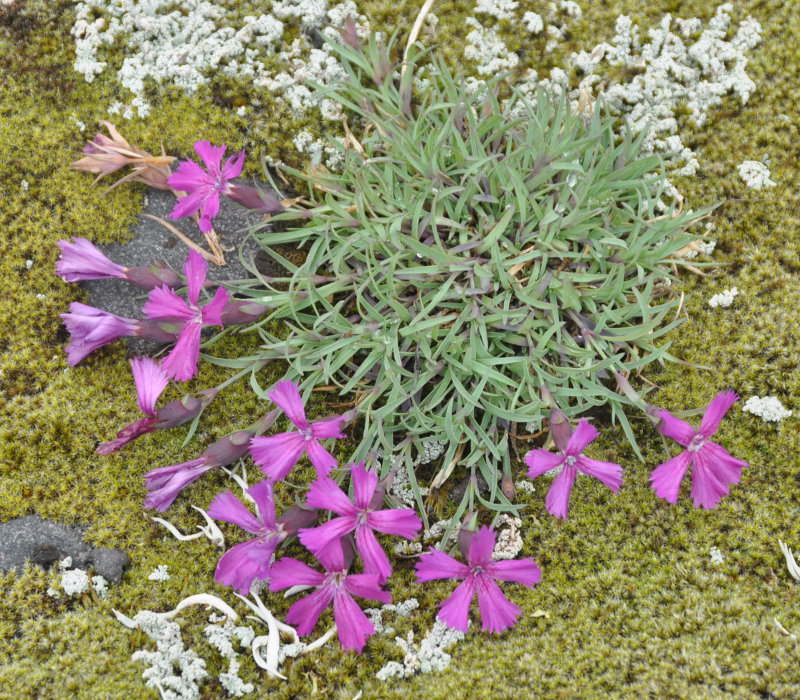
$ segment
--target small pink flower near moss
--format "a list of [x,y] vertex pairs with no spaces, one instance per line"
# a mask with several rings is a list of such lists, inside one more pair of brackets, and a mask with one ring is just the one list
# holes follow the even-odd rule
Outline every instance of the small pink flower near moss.
[[658,410],[658,431],[675,441],[686,449],[678,455],[655,468],[649,478],[657,496],[676,504],[682,480],[689,466],[693,466],[691,494],[696,508],[713,509],[723,497],[729,493],[729,486],[739,482],[743,468],[748,466],[747,462],[732,457],[725,448],[709,439],[716,433],[723,418],[732,405],[739,399],[733,391],[726,391],[717,395],[708,406],[698,430],[663,409]]
[[466,564],[460,562],[444,552],[433,549],[422,555],[416,565],[417,581],[423,583],[435,580],[452,578],[462,580],[450,597],[440,604],[438,616],[446,625],[467,633],[470,605],[477,594],[482,630],[496,634],[513,627],[522,611],[505,597],[497,581],[516,582],[531,588],[540,581],[541,571],[533,559],[494,561],[492,556],[496,543],[496,533],[489,526],[484,526],[478,531],[460,539]]
[[298,386],[292,381],[279,381],[268,394],[269,398],[284,412],[297,430],[269,436],[257,437],[253,439],[250,451],[254,461],[272,481],[279,481],[285,478],[303,454],[307,454],[319,477],[326,477],[337,464],[337,460],[322,446],[320,440],[330,438],[346,438],[340,431],[346,421],[346,416],[335,416],[312,423],[308,422]]
[[618,491],[622,484],[622,467],[616,463],[604,462],[585,457],[583,453],[590,443],[598,437],[599,431],[587,421],[582,418],[573,432],[563,434],[553,433],[557,437],[556,444],[560,451],[555,453],[542,449],[531,450],[525,457],[525,461],[529,468],[528,477],[532,479],[552,470],[560,469],[548,492],[545,503],[547,510],[556,517],[566,519],[568,515],[569,501],[572,489],[578,473],[582,473],[597,479],[614,491]]
[[313,508],[330,510],[339,516],[315,528],[301,529],[298,534],[301,543],[315,555],[332,547],[339,547],[343,536],[355,531],[356,547],[364,563],[365,573],[378,573],[380,582],[385,582],[393,572],[388,559],[375,535],[375,531],[414,540],[423,526],[413,509],[383,509],[384,489],[379,486],[377,474],[366,470],[363,464],[351,465],[351,473],[354,495],[352,502],[332,478],[319,479],[311,484],[306,503]]
[[199,227],[202,232],[207,233],[213,229],[212,219],[218,214],[220,207],[220,195],[230,195],[229,181],[239,176],[242,172],[245,153],[244,148],[237,156],[232,156],[222,163],[222,159],[226,150],[226,146],[213,146],[209,141],[197,141],[193,147],[204,163],[206,170],[192,160],[182,161],[175,172],[167,180],[170,187],[177,191],[187,192],[185,196],[180,197],[170,215],[174,219],[189,216],[199,211],[200,215]]
[[248,595],[254,580],[268,578],[274,554],[279,545],[299,528],[312,523],[317,515],[315,510],[295,506],[286,511],[280,519],[276,519],[272,485],[269,481],[264,480],[246,490],[257,507],[256,516],[230,491],[218,494],[210,504],[208,513],[213,518],[234,524],[257,537],[236,545],[222,556],[215,571],[215,580],[224,585],[231,586],[242,595]]
[[228,300],[228,293],[224,287],[218,287],[214,296],[206,305],[199,306],[199,297],[206,280],[208,264],[196,251],[191,250],[184,266],[184,272],[186,277],[188,302],[181,297],[172,289],[166,286],[157,287],[151,291],[143,310],[148,319],[163,320],[176,320],[183,323],[175,345],[162,363],[162,368],[168,376],[179,381],[187,381],[196,375],[200,348],[201,327],[208,325],[222,325],[221,314]]
[[326,571],[322,573],[295,559],[285,557],[275,562],[270,572],[269,590],[275,592],[298,585],[315,587],[316,591],[293,604],[288,611],[286,622],[291,625],[296,625],[298,634],[307,635],[313,631],[321,614],[332,605],[334,617],[340,642],[343,648],[361,653],[369,636],[375,633],[374,626],[352,596],[388,603],[392,600],[390,594],[381,588],[378,575],[373,573],[348,574],[353,558],[353,551],[351,546],[327,549],[316,556]]

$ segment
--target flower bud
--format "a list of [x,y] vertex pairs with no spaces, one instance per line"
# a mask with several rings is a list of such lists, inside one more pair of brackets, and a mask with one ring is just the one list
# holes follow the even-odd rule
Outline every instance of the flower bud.
[[461,527],[458,534],[459,548],[464,558],[468,560],[469,551],[474,537],[478,530],[477,519],[477,514],[469,511],[464,517]]
[[250,301],[231,299],[226,304],[221,313],[221,319],[224,326],[250,323],[257,320],[271,309],[270,307]]
[[237,184],[230,184],[226,192],[229,198],[247,208],[270,214],[278,214],[284,212],[285,208],[274,194],[249,186]]
[[176,342],[178,334],[185,323],[181,321],[167,322],[161,320],[145,319],[139,319],[134,321],[134,327],[131,335],[145,339],[161,343],[172,343]]
[[180,286],[182,282],[181,278],[170,268],[161,262],[157,262],[150,265],[128,268],[124,268],[124,279],[132,284],[148,291],[156,287],[162,286],[175,287]]
[[312,527],[318,516],[318,510],[301,505],[295,505],[285,511],[277,521],[284,525],[284,530],[290,535],[295,534],[299,529],[303,528]]
[[567,417],[559,408],[555,407],[550,411],[549,424],[551,435],[559,451],[565,453],[568,442],[573,432]]
[[510,502],[514,502],[516,498],[516,488],[513,480],[511,476],[507,474],[508,475],[504,475],[501,481],[501,490],[504,495]]
[[206,465],[225,466],[233,463],[248,454],[250,441],[254,433],[245,430],[236,432],[226,436],[214,443],[207,449],[203,455]]

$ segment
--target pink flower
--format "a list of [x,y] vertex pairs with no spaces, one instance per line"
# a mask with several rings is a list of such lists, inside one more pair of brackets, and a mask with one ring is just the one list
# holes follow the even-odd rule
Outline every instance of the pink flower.
[[270,398],[288,417],[291,422],[298,430],[253,439],[250,450],[254,461],[271,480],[279,481],[285,478],[303,454],[307,453],[319,477],[325,477],[338,462],[320,443],[320,439],[345,437],[340,431],[346,419],[345,416],[337,416],[321,420],[312,424],[308,424],[298,386],[290,381],[280,381],[268,394]]
[[77,302],[72,302],[69,313],[60,314],[64,324],[71,335],[71,340],[66,349],[69,365],[75,366],[96,349],[125,336],[136,336],[137,323],[135,319],[127,319],[105,311]]
[[332,547],[340,547],[339,542],[344,535],[355,531],[357,549],[363,560],[365,573],[378,573],[381,584],[388,579],[392,571],[389,561],[374,533],[376,531],[409,539],[415,539],[423,525],[413,509],[381,509],[384,498],[384,490],[378,486],[378,476],[373,472],[369,472],[360,464],[351,466],[354,500],[350,500],[331,478],[321,478],[311,484],[307,498],[307,504],[314,508],[330,510],[339,515],[319,527],[299,530],[298,536],[302,544],[315,555]]
[[247,454],[249,442],[253,435],[251,430],[243,430],[228,435],[213,444],[198,458],[182,463],[152,470],[144,475],[145,485],[149,493],[144,502],[145,507],[162,512],[168,509],[183,489],[214,468],[234,463]]
[[149,290],[159,285],[176,286],[181,282],[175,272],[161,263],[131,268],[122,266],[112,261],[93,244],[85,238],[75,237],[72,242],[62,239],[57,244],[61,250],[61,256],[56,265],[56,273],[69,283],[90,280],[115,278],[122,279],[142,288]]
[[[551,485],[546,498],[546,509],[556,517],[567,519],[570,494],[578,472],[594,477],[616,492],[622,484],[622,467],[618,464],[591,459],[582,455],[586,448],[599,434],[596,428],[582,418],[574,431],[569,436],[559,433],[557,444],[563,452],[555,453],[542,449],[531,450],[525,457],[525,462],[529,466],[528,477],[533,479],[551,470],[561,468],[560,472]],[[559,430],[563,430],[563,423],[559,423]]]
[[178,319],[184,323],[174,347],[163,361],[162,366],[167,375],[179,381],[186,381],[196,375],[199,355],[201,330],[204,325],[221,325],[221,312],[228,299],[228,293],[224,287],[218,287],[213,299],[202,307],[198,305],[200,292],[205,282],[208,264],[196,251],[191,250],[184,266],[188,290],[188,303],[167,286],[157,287],[151,291],[143,309],[146,316],[151,319]]
[[715,434],[722,419],[738,397],[733,391],[726,391],[717,395],[707,408],[698,431],[688,424],[662,409],[658,411],[658,428],[660,432],[686,448],[682,453],[655,468],[649,477],[658,497],[676,504],[681,482],[690,464],[693,465],[691,493],[696,507],[713,509],[724,495],[729,494],[729,485],[738,483],[743,468],[748,466],[747,462],[733,458],[723,447],[708,439]]
[[506,581],[517,582],[532,588],[541,579],[541,571],[532,559],[493,561],[492,555],[496,542],[496,533],[490,528],[485,526],[466,540],[467,550],[465,556],[468,564],[463,564],[444,552],[433,549],[422,555],[416,565],[418,583],[447,578],[463,579],[450,597],[440,604],[438,617],[450,627],[466,632],[468,628],[469,609],[473,598],[477,594],[483,630],[490,632],[501,632],[514,626],[522,611],[504,596],[496,581]]
[[170,215],[174,220],[201,211],[199,226],[202,232],[207,233],[213,229],[212,220],[220,210],[220,194],[228,194],[230,190],[228,181],[239,176],[242,170],[245,153],[244,149],[236,156],[229,157],[222,166],[222,158],[226,150],[226,146],[213,146],[209,141],[197,141],[193,147],[208,169],[208,173],[192,160],[182,161],[174,174],[169,177],[168,184],[175,190],[188,193],[179,199]]
[[258,515],[254,516],[230,491],[218,494],[209,506],[208,513],[213,518],[235,524],[258,537],[236,545],[223,555],[216,568],[215,579],[221,584],[231,586],[241,594],[248,595],[254,579],[266,579],[269,575],[273,555],[281,542],[303,525],[312,523],[316,516],[316,511],[295,506],[287,511],[281,519],[276,520],[272,483],[265,479],[246,491],[256,504]]
[[348,548],[335,548],[320,553],[317,557],[325,569],[325,573],[318,572],[298,560],[284,557],[272,565],[269,588],[273,593],[299,584],[318,588],[315,592],[296,602],[290,608],[286,618],[287,624],[296,625],[298,634],[305,635],[312,633],[322,612],[332,604],[339,640],[345,650],[354,649],[360,654],[366,643],[366,638],[376,632],[373,625],[352,597],[356,596],[389,604],[391,597],[389,593],[381,589],[377,574],[348,574],[353,555],[352,545]]

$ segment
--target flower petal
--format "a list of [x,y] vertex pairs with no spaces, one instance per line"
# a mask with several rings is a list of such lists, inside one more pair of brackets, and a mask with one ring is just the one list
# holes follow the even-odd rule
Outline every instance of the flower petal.
[[576,477],[577,471],[574,466],[565,464],[562,470],[554,480],[549,490],[545,500],[546,509],[554,516],[565,520],[568,516],[568,508],[571,491]]
[[169,215],[173,220],[192,215],[199,211],[212,191],[207,187],[201,187],[201,188],[177,199],[175,206]]
[[615,492],[621,487],[623,479],[622,477],[623,469],[619,464],[591,459],[584,456],[577,457],[576,466],[579,471],[589,476],[596,478]]
[[137,394],[137,403],[143,414],[150,416],[155,416],[155,405],[159,397],[170,381],[166,374],[156,361],[148,357],[137,357],[130,360],[132,372]]
[[187,381],[197,374],[200,348],[201,325],[197,323],[187,323],[181,330],[175,345],[167,356],[162,362],[162,368],[165,373],[177,381]]
[[326,477],[332,469],[336,467],[338,463],[336,459],[316,440],[313,439],[306,442],[306,451],[309,459],[315,468],[319,477]]
[[215,519],[234,524],[247,531],[253,534],[259,534],[264,526],[237,497],[230,490],[216,495],[209,506],[208,511],[209,516]]
[[250,453],[254,461],[269,478],[274,482],[284,479],[300,458],[305,450],[305,442],[302,436],[296,432],[288,432],[270,436],[264,436],[254,437],[250,443]]
[[213,229],[213,225],[212,221],[219,212],[220,206],[220,197],[218,192],[214,191],[204,201],[201,208],[201,216],[199,222],[199,227],[202,233],[210,233]]
[[722,419],[730,408],[739,398],[735,392],[728,390],[717,395],[711,402],[706,410],[700,426],[699,432],[706,438],[713,436],[718,429]]
[[194,150],[200,157],[211,175],[215,177],[216,175],[221,174],[221,163],[227,148],[225,145],[217,146],[213,146],[208,140],[202,140],[194,143]]
[[302,528],[298,530],[298,537],[301,543],[311,552],[316,555],[329,548],[339,546],[339,541],[343,536],[356,529],[357,524],[354,517],[338,517],[314,528]]
[[221,172],[223,179],[228,180],[234,179],[241,174],[245,157],[245,149],[242,149],[239,153],[228,158],[222,167]]
[[473,578],[469,577],[456,587],[451,596],[441,603],[439,607],[438,617],[446,624],[450,627],[461,631],[465,633],[468,631],[469,617],[469,610],[475,591],[475,586]]
[[144,506],[162,512],[166,511],[181,492],[185,488],[215,466],[205,464],[204,458],[199,458],[175,467],[180,467],[170,477],[162,476],[153,479],[154,474],[160,470],[154,470],[145,475],[146,485],[150,491],[144,502]]
[[692,475],[692,497],[697,508],[713,509],[722,497],[729,493],[729,485],[739,481],[741,476],[741,470],[746,463],[734,458],[720,445],[707,441],[694,455]]
[[87,239],[80,237],[75,237],[71,242],[63,239],[58,241],[57,244],[61,251],[61,257],[56,263],[56,273],[67,282],[75,282],[87,280],[110,278],[125,278],[125,268],[112,261]]
[[351,477],[354,495],[353,500],[356,506],[360,509],[367,509],[370,505],[371,500],[378,485],[378,475],[373,471],[366,471],[363,461],[362,463],[351,465]]
[[472,537],[467,558],[470,566],[481,565],[485,564],[491,561],[494,548],[496,544],[496,534],[494,530],[487,526],[482,526]]
[[442,551],[431,548],[430,550],[422,555],[417,562],[415,567],[416,571],[417,582],[422,583],[434,580],[451,578],[460,579],[467,577],[470,571],[469,567]]
[[315,439],[337,438],[341,439],[347,437],[340,432],[345,421],[345,416],[335,416],[317,421],[311,425],[312,435]]
[[386,534],[398,536],[408,539],[413,539],[417,537],[422,527],[421,521],[413,509],[386,509],[377,511],[372,511],[367,514],[367,524],[372,528]]
[[172,288],[165,286],[153,288],[149,293],[147,302],[144,304],[143,311],[146,317],[152,319],[180,319],[186,321],[194,319],[197,315],[197,311],[189,306],[184,299],[177,294]]
[[568,441],[567,445],[566,454],[576,456],[581,454],[591,442],[595,440],[599,434],[599,430],[585,419],[581,418],[579,422]]
[[248,495],[253,499],[257,506],[260,520],[265,525],[271,529],[276,529],[276,511],[274,502],[273,487],[271,481],[265,479],[249,488],[247,491]]
[[737,484],[741,477],[742,469],[748,467],[748,463],[733,457],[724,447],[712,441],[708,440],[703,443],[701,448],[695,455],[695,463],[698,459],[710,464],[721,482]]
[[187,160],[180,162],[175,172],[167,178],[167,183],[172,189],[189,193],[199,189],[210,189],[214,187],[214,178],[199,165],[191,160]]
[[666,410],[661,409],[658,414],[660,419],[657,427],[660,433],[686,447],[690,444],[697,431],[690,425],[674,416]]
[[310,485],[306,500],[306,505],[320,509],[329,510],[341,516],[351,516],[355,517],[359,512],[359,508],[354,504],[350,500],[334,480],[326,477],[317,479]]
[[306,564],[296,559],[288,557],[283,557],[274,563],[270,571],[269,591],[276,592],[297,585],[304,585],[317,587],[322,586],[325,580],[325,575],[313,569]]
[[196,306],[199,300],[199,296],[206,279],[208,268],[208,262],[198,253],[192,249],[189,253],[183,268],[187,283],[187,295],[191,303]]
[[279,541],[273,538],[265,542],[259,539],[240,543],[232,547],[219,561],[215,571],[215,580],[220,584],[230,586],[243,595],[248,595],[254,579],[265,579],[269,576],[271,559]]
[[224,287],[218,287],[212,300],[203,306],[201,310],[202,318],[203,325],[222,325],[222,312],[226,305],[230,295]]
[[391,597],[390,593],[381,588],[378,575],[373,573],[347,575],[344,581],[344,586],[347,591],[353,595],[370,600],[374,600],[384,603],[391,603]]
[[559,468],[564,462],[565,456],[561,454],[542,449],[534,449],[527,453],[525,457],[525,462],[529,468],[527,474],[530,479],[534,479],[549,471]]
[[368,526],[361,525],[356,528],[356,546],[364,564],[364,569],[365,573],[373,573],[378,574],[380,581],[384,582],[391,576],[392,568],[387,557],[385,552],[372,531]]
[[340,642],[345,650],[355,649],[360,655],[365,645],[367,637],[375,633],[374,626],[349,593],[340,590],[335,593],[333,601],[334,618],[336,625]]
[[520,609],[508,600],[496,583],[484,575],[476,577],[478,603],[483,630],[492,633],[498,633],[513,627],[521,613]]
[[497,580],[520,583],[531,588],[541,580],[541,571],[535,561],[531,557],[518,560],[503,560],[491,562],[486,568],[487,574]]
[[[287,624],[296,626],[298,634],[303,636],[311,633],[316,625],[319,617],[329,606],[336,590],[330,585],[325,585],[317,591],[296,602],[290,607],[286,619]],[[273,567],[273,572],[277,563]]]
[[649,478],[650,482],[658,497],[663,498],[673,504],[677,502],[681,482],[691,461],[692,453],[683,450],[680,454],[655,468],[652,472]]
[[269,398],[284,412],[292,423],[297,427],[301,429],[306,429],[310,426],[307,421],[301,396],[297,385],[293,382],[286,380],[278,382],[275,386],[268,394]]

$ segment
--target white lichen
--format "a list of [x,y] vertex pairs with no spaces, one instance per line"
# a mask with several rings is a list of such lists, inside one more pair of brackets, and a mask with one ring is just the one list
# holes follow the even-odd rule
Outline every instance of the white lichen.
[[716,547],[712,546],[709,551],[712,564],[717,565],[722,564],[725,560],[725,558],[721,551]]
[[731,289],[727,289],[710,297],[707,304],[712,308],[723,307],[730,307],[736,297],[739,293],[738,287],[732,287]]
[[516,53],[511,52],[495,30],[485,27],[473,17],[468,17],[465,23],[473,29],[467,34],[463,55],[466,59],[475,63],[478,74],[484,76],[491,75],[514,68],[519,63],[519,58]]
[[771,174],[766,165],[758,161],[748,160],[740,164],[737,168],[739,175],[745,183],[747,187],[758,190],[776,186],[776,183],[770,177]]
[[443,670],[448,667],[451,661],[451,655],[445,651],[464,638],[464,633],[449,627],[438,618],[434,625],[429,631],[418,647],[414,643],[414,633],[410,630],[405,639],[397,636],[394,640],[404,654],[403,664],[393,661],[389,662],[377,672],[376,677],[380,680],[387,680],[391,678],[407,678],[419,673],[426,673]]
[[514,559],[521,551],[523,547],[523,541],[521,533],[522,521],[519,517],[512,516],[508,514],[501,514],[498,519],[498,531],[496,544],[492,555],[494,560],[507,560]]
[[746,401],[742,408],[742,410],[759,417],[766,422],[779,422],[792,415],[792,411],[785,408],[779,399],[774,396],[753,396]]
[[160,565],[148,575],[148,579],[154,581],[164,582],[169,581],[171,577],[168,571],[168,565]]

